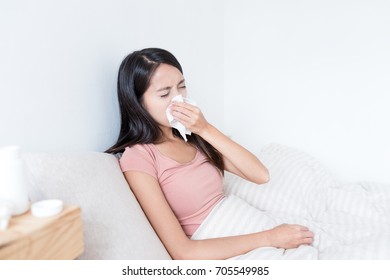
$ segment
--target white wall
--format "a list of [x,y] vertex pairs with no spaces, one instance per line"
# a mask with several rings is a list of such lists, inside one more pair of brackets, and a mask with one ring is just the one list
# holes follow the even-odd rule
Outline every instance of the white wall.
[[79,150],[102,151],[114,143],[118,134],[119,124],[119,116],[116,95],[116,74],[121,61],[129,52],[146,47],[159,47],[168,49],[177,57],[182,64],[191,96],[199,103],[208,119],[219,126],[223,126],[223,114],[215,110],[214,105],[223,99],[223,32],[223,19],[222,0],[213,1],[201,0],[182,1],[176,0],[153,1],[125,0],[107,0],[103,1],[89,0],[80,1],[76,0],[61,1],[41,0],[36,1],[22,0],[0,1],[0,145],[18,144],[26,151]]
[[390,109],[390,16],[390,1],[356,1],[337,0],[319,1],[305,1],[271,0],[267,1],[247,0],[238,1],[228,0],[225,5],[225,126],[232,137],[253,151],[258,151],[265,143],[276,142],[302,149],[317,157],[344,181],[367,180],[390,182]]
[[87,150],[102,151],[115,141],[120,126],[116,96],[116,79],[117,69],[123,57],[133,50],[155,46],[171,50],[182,63],[192,97],[197,100],[208,120],[254,152],[267,143],[276,142],[300,148],[316,156],[344,180],[376,180],[390,182],[390,168],[389,125],[390,85],[388,81],[390,60],[390,5],[388,1],[351,1],[225,0],[164,0],[130,1],[126,0],[84,1],[17,0],[0,2],[0,145],[18,144],[26,151]]

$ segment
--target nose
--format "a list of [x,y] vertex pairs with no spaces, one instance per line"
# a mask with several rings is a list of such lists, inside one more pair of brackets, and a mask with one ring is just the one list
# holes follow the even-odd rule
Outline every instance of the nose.
[[186,97],[187,96],[187,92],[185,87],[184,89],[182,88],[172,88],[171,91],[171,95],[170,93],[171,99],[172,99],[177,96],[180,95],[183,97]]
[[182,88],[178,86],[176,87],[172,87],[171,90],[173,96],[181,95],[185,96],[182,94],[184,93]]
[[174,91],[172,91],[171,98],[171,100],[177,96],[182,94],[177,90]]

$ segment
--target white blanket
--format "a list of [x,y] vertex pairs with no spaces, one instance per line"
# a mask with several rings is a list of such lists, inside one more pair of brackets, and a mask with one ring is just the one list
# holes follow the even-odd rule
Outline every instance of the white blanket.
[[243,255],[234,257],[234,259],[390,259],[390,185],[370,182],[362,182],[350,184],[339,184],[320,163],[305,153],[277,144],[272,144],[264,149],[259,156],[269,169],[271,176],[270,182],[264,185],[256,185],[231,174],[227,174],[225,189],[227,196],[223,201],[219,203],[194,234],[191,239],[202,239],[243,234],[266,230],[283,223],[300,224],[308,227],[316,234],[312,246],[300,246],[299,248],[286,250],[269,247],[256,249]]

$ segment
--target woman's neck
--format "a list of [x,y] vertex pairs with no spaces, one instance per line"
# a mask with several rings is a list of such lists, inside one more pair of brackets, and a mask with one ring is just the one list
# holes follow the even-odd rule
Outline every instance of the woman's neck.
[[165,142],[175,142],[179,140],[175,135],[173,132],[172,128],[168,127],[161,127],[162,134],[160,138],[160,139],[155,143],[158,144]]

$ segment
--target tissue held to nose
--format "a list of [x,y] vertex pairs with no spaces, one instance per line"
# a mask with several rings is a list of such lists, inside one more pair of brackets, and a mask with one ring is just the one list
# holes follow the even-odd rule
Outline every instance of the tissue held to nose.
[[[168,106],[168,107],[166,110],[166,115],[171,127],[177,129],[182,137],[187,143],[187,139],[186,135],[191,135],[191,131],[190,131],[181,123],[175,119],[174,118],[170,112],[170,106]],[[171,104],[175,101],[178,102],[183,102],[188,103],[192,105],[196,105],[196,103],[192,100],[181,95],[178,95],[173,98],[172,97]]]

